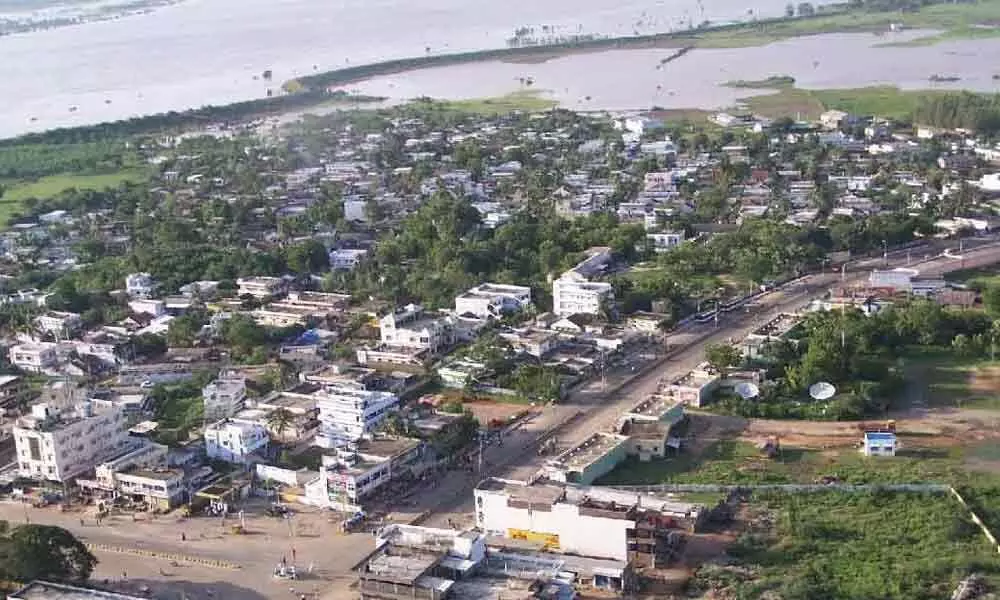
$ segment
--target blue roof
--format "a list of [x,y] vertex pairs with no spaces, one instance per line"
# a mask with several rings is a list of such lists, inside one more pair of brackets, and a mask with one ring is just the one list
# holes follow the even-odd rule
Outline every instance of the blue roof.
[[877,441],[892,441],[896,439],[896,435],[894,433],[882,432],[865,432],[864,436],[866,440]]

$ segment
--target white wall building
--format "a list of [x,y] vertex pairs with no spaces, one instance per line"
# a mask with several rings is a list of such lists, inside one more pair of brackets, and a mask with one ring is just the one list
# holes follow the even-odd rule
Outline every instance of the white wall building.
[[62,408],[46,403],[33,405],[31,414],[20,418],[13,429],[17,456],[18,470],[21,476],[33,479],[65,482],[96,467],[103,462],[120,454],[134,442],[129,436],[123,407],[111,401],[97,400],[88,400]]
[[39,373],[44,372],[57,366],[58,364],[57,344],[44,342],[30,343],[17,344],[11,347],[8,354],[10,362],[19,369],[30,372]]
[[387,416],[398,409],[399,397],[389,392],[365,390],[359,386],[333,385],[316,394],[319,424],[315,445],[326,448],[333,448],[354,441],[374,431]]
[[206,427],[204,434],[206,453],[209,458],[221,460],[232,463],[245,464],[254,453],[267,447],[269,439],[268,431],[264,426],[254,421],[238,419],[222,419]]
[[150,297],[155,293],[156,287],[156,282],[149,273],[141,272],[132,274],[126,275],[126,291],[129,296],[135,298],[146,298]]
[[505,313],[517,311],[531,303],[531,288],[526,286],[485,283],[468,290],[455,298],[455,313],[461,315],[470,314],[480,318],[499,318]]
[[446,317],[436,317],[428,316],[420,305],[409,304],[401,310],[392,312],[380,319],[380,335],[383,345],[424,350],[434,353],[455,343],[456,337],[454,323]]
[[249,295],[258,298],[265,298],[278,295],[286,291],[286,283],[284,279],[276,277],[250,277],[237,279],[238,290],[237,292],[239,296]]
[[349,271],[355,269],[369,254],[368,250],[362,249],[342,249],[330,251],[329,258],[330,268],[334,270],[345,270]]
[[232,417],[244,408],[247,390],[245,377],[224,373],[203,388],[204,414],[206,419],[212,421]]
[[569,271],[553,282],[553,312],[560,316],[570,316],[576,314],[583,314],[600,315],[603,307],[614,300],[614,294],[612,284],[604,282],[591,282],[574,271]]
[[82,328],[82,319],[80,314],[70,312],[50,311],[35,318],[34,323],[38,330],[43,333],[51,334],[58,339],[69,337]]
[[685,234],[682,232],[663,232],[659,233],[650,233],[646,235],[647,239],[652,243],[654,251],[658,253],[665,252],[681,244],[685,239]]

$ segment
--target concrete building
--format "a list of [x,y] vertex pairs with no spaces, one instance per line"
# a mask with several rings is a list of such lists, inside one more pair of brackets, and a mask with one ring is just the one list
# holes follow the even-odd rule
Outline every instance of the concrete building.
[[455,298],[455,313],[461,315],[469,314],[479,318],[500,318],[505,314],[518,311],[531,303],[532,299],[530,287],[524,286],[484,283],[461,294]]
[[702,363],[685,375],[670,382],[663,391],[668,396],[694,407],[700,407],[709,400],[721,382],[719,375],[709,371],[708,363]]
[[128,434],[124,408],[115,402],[103,400],[87,400],[62,407],[45,403],[34,404],[30,415],[19,418],[13,430],[20,476],[31,479],[66,482],[94,468],[101,463],[120,454],[134,442]]
[[355,269],[368,256],[369,251],[365,249],[341,249],[339,250],[331,250],[329,254],[329,261],[331,270],[344,270],[349,271]]
[[649,233],[645,236],[652,244],[654,251],[658,253],[669,251],[684,242],[685,238],[684,232],[662,232],[658,233]]
[[0,407],[5,407],[16,403],[28,390],[28,386],[26,380],[20,376],[12,375],[0,375]]
[[420,305],[410,304],[398,311],[394,311],[380,319],[380,330],[381,342],[388,346],[414,349],[436,353],[452,345],[457,341],[454,323],[446,317],[436,317],[428,315]]
[[86,588],[72,585],[36,580],[7,596],[8,600],[145,600],[145,596],[135,596],[126,594]]
[[57,349],[57,343],[39,342],[37,343],[30,343],[16,344],[10,348],[8,356],[12,365],[21,370],[34,373],[42,373],[54,368],[59,364]]
[[614,300],[614,292],[611,284],[604,282],[591,282],[581,275],[574,271],[569,271],[553,282],[553,312],[560,316],[570,316],[576,314],[600,315]]
[[[422,443],[414,438],[380,437],[371,440],[365,439],[346,447],[338,448],[335,454],[323,456],[319,479],[306,485],[320,487],[319,494],[325,498],[324,506],[338,510],[351,511],[361,507],[362,503],[391,481],[399,479],[411,474],[411,466],[421,457]],[[307,490],[307,496],[316,496],[318,492]]]
[[81,315],[71,312],[49,311],[35,318],[34,323],[36,328],[43,334],[50,334],[58,340],[70,337],[79,332],[83,325]]
[[207,426],[204,433],[206,453],[210,459],[216,459],[231,463],[245,464],[251,460],[254,454],[267,448],[269,437],[266,427],[254,421],[248,421],[240,419],[222,419]]
[[206,420],[213,421],[231,417],[244,408],[247,393],[246,382],[244,376],[224,373],[203,388],[204,414]]
[[155,294],[156,288],[156,282],[149,273],[142,272],[126,275],[126,291],[129,296],[133,298],[148,298]]
[[280,295],[287,291],[287,286],[286,282],[283,278],[275,277],[250,277],[248,278],[239,278],[237,281],[238,288],[237,295],[242,296],[248,295],[258,298],[265,298]]
[[602,476],[611,471],[626,458],[628,438],[620,435],[599,432],[592,435],[581,443],[569,449],[547,462],[545,471],[549,478],[554,481],[584,485],[589,485]]
[[318,412],[319,426],[316,436],[316,445],[325,448],[333,448],[355,441],[368,434],[372,433],[387,416],[398,409],[399,397],[390,392],[366,390],[359,386],[336,385],[326,387],[315,395]]
[[640,493],[604,487],[546,484],[518,484],[497,479],[488,479],[478,484],[474,492],[477,527],[488,534],[543,543],[547,548],[568,554],[625,561],[642,566],[653,566],[666,564],[683,541],[685,533],[696,531],[704,520],[706,512],[702,506],[673,500],[644,492]]

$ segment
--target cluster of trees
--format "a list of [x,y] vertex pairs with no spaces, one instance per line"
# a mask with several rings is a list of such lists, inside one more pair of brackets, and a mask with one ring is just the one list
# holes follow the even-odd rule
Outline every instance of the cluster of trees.
[[77,174],[115,172],[134,162],[134,154],[129,151],[124,142],[116,140],[103,140],[91,142],[64,144],[59,145],[34,143],[5,146],[0,145],[0,179],[32,179],[47,175],[67,172]]
[[[873,416],[883,416],[902,389],[902,378],[896,367],[896,360],[913,346],[930,346],[945,347],[976,343],[982,349],[992,344],[1000,333],[987,315],[977,311],[951,311],[931,301],[915,301],[902,306],[887,308],[869,317],[858,311],[812,313],[802,324],[803,337],[797,341],[784,341],[769,345],[764,362],[774,383],[763,388],[760,398],[745,400],[732,394],[720,399],[719,410],[749,417],[853,420]],[[808,388],[821,380],[837,386],[838,394],[829,401],[812,401],[808,395]]]
[[988,135],[992,135],[1000,132],[1000,94],[981,94],[969,92],[956,92],[940,94],[928,94],[921,96],[914,111],[913,118],[915,122],[943,128],[964,128]]
[[55,526],[29,524],[14,526],[6,521],[0,521],[0,578],[7,582],[26,582],[38,579],[61,582],[79,582],[88,579],[98,561],[82,543],[65,529]]

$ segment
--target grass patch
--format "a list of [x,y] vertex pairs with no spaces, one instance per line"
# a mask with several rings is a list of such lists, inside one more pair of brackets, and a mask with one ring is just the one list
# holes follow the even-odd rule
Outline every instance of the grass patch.
[[552,109],[557,105],[556,101],[542,97],[542,91],[518,91],[500,97],[492,98],[457,100],[434,100],[433,104],[442,110],[459,112],[487,116],[505,114],[516,111],[527,112],[538,112]]
[[959,581],[973,571],[994,580],[1000,572],[1000,559],[958,503],[948,495],[905,493],[827,493],[810,495],[764,494],[750,509],[752,526],[728,551],[747,569],[737,576],[736,571],[714,567],[700,569],[694,582],[699,588],[727,587],[731,593],[719,597],[759,598],[766,597],[793,598],[923,600],[947,598]]
[[772,94],[754,96],[740,99],[741,103],[754,113],[768,118],[795,117],[800,119],[815,120],[827,109],[812,91],[793,88],[787,88]]
[[876,86],[863,88],[843,89],[808,90],[791,87],[781,87],[777,93],[743,98],[739,101],[752,111],[767,117],[776,118],[791,116],[806,119],[816,119],[824,110],[836,109],[859,115],[871,115],[904,120],[910,118],[921,98],[931,94],[939,94],[947,92],[935,90],[921,90],[905,91],[893,86]]
[[736,80],[727,82],[721,85],[727,87],[738,88],[775,89],[782,89],[794,86],[795,82],[794,77],[786,75],[775,75],[759,80]]
[[964,284],[977,291],[981,291],[992,285],[1000,284],[1000,269],[994,265],[985,267],[961,270],[949,273],[944,276],[949,282],[959,283]]
[[909,405],[919,404],[934,408],[943,407],[1000,411],[1000,361],[992,361],[987,358],[968,358],[956,356],[954,352],[942,351],[908,356],[904,367],[908,388],[907,392]]
[[888,483],[961,483],[969,480],[969,475],[963,470],[964,454],[960,449],[921,448],[918,437],[900,435],[902,450],[895,458],[869,458],[852,448],[825,451],[785,447],[776,459],[764,458],[752,443],[733,440],[723,440],[713,443],[699,456],[683,453],[675,457],[647,462],[630,459],[597,481],[602,485],[639,485],[669,483],[684,483],[728,485],[814,483],[825,477],[837,477],[841,482],[855,484]]
[[6,223],[11,215],[20,210],[24,201],[29,198],[44,199],[54,197],[67,190],[74,188],[80,190],[100,190],[111,187],[115,187],[124,182],[137,182],[145,179],[146,173],[141,170],[124,170],[114,173],[95,175],[73,175],[69,174],[46,176],[33,181],[10,181],[2,182],[6,190],[0,198],[0,223]]

